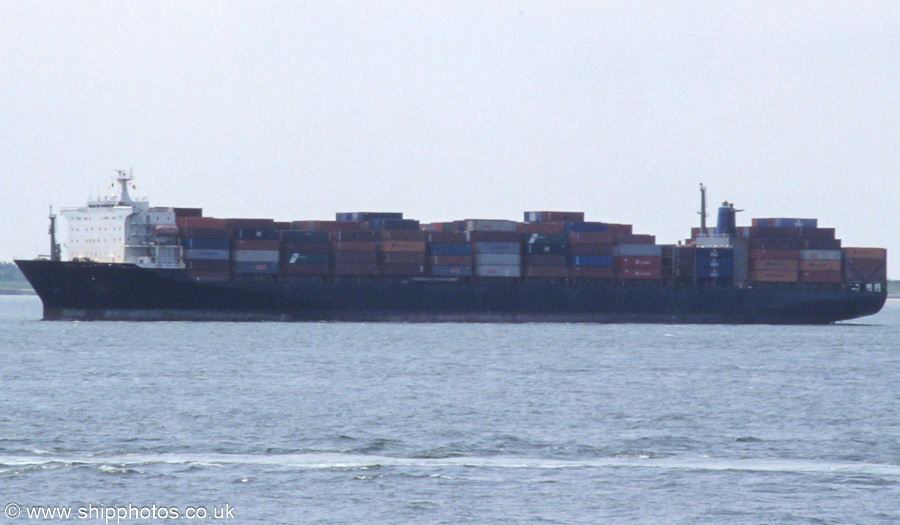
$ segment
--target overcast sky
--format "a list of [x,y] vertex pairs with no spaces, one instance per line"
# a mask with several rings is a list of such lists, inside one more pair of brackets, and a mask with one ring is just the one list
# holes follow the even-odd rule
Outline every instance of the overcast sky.
[[271,217],[277,220],[332,219],[337,211],[400,211],[424,222],[469,218],[521,219],[525,210],[585,210],[588,220],[633,223],[637,232],[656,234],[659,242],[675,243],[698,224],[699,182],[707,184],[712,208],[725,198],[744,210],[738,224],[749,224],[750,217],[816,217],[821,226],[835,227],[845,246],[885,246],[894,251],[888,274],[900,278],[900,1],[859,1],[501,2],[127,1],[0,1],[0,225],[0,262],[47,253],[46,208],[83,205],[89,196],[104,192],[115,169],[134,169],[138,191],[155,206],[203,207],[206,216]]

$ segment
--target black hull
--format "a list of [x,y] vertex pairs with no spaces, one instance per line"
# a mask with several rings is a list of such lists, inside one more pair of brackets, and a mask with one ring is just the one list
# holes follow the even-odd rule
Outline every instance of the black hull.
[[178,269],[147,269],[127,264],[38,261],[15,261],[42,300],[46,320],[342,321],[377,322],[519,322],[650,323],[823,324],[875,314],[883,307],[887,293],[885,287],[876,292],[822,287],[805,289],[772,286],[762,289],[742,289],[731,287],[675,287],[613,283],[591,286],[515,282],[504,280],[480,283],[403,280],[352,282],[281,281],[249,282],[196,282]]

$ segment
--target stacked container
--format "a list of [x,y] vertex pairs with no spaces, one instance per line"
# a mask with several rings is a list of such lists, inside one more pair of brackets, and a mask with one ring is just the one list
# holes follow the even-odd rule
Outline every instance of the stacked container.
[[524,256],[524,277],[545,278],[567,278],[569,274],[567,263],[567,256],[568,236],[564,233],[525,233],[521,234],[522,252]]
[[521,277],[521,249],[517,229],[517,225],[514,221],[498,220],[480,220],[468,219],[464,222],[467,239],[471,245],[474,258],[474,275],[480,277]]
[[472,277],[474,261],[472,246],[466,242],[468,238],[464,232],[435,231],[437,232],[426,232],[426,245],[427,263],[429,267],[429,274],[436,277]]
[[567,263],[569,267],[570,278],[581,279],[611,278],[613,274],[613,257],[614,239],[613,235],[605,230],[607,225],[599,226],[603,223],[584,223],[588,224],[594,224],[593,231],[573,231],[569,226],[567,252]]
[[819,283],[842,283],[842,254],[841,250],[800,250],[798,263],[799,279],[802,282]]
[[[369,230],[353,230],[345,231],[336,229],[331,232],[330,254],[332,263],[332,273],[336,276],[370,276],[378,274],[378,256],[376,238],[376,232]],[[348,222],[341,223],[348,225],[357,225],[360,223]]]
[[233,270],[236,275],[275,275],[280,272],[279,231],[273,228],[257,228],[235,227],[231,255]]
[[328,232],[288,230],[281,232],[281,267],[284,274],[291,275],[316,275],[325,276],[329,274],[330,259],[329,254],[329,236]]
[[757,282],[777,282],[788,283],[799,282],[799,250],[793,249],[757,249],[750,249],[749,256],[750,281]]
[[735,262],[735,253],[733,248],[707,248],[699,247],[694,249],[695,275],[698,280],[707,279],[715,280],[722,279],[729,280],[734,278]]
[[[616,277],[623,279],[640,279],[657,280],[661,278],[662,258],[662,247],[654,244],[621,244],[614,247],[614,273]],[[642,236],[630,236],[634,237],[644,237]]]
[[378,231],[378,245],[380,269],[383,275],[394,276],[422,276],[426,274],[426,245],[427,233],[420,230],[405,229],[393,230],[383,229]]
[[187,274],[194,279],[204,281],[226,281],[230,279],[230,256],[232,232],[227,227],[226,221],[222,219],[195,217],[186,217],[180,221],[182,225],[179,231],[183,251],[182,256]]
[[844,248],[842,252],[843,264],[843,274],[844,282],[851,283],[885,283],[887,279],[886,270],[886,250],[882,248]]

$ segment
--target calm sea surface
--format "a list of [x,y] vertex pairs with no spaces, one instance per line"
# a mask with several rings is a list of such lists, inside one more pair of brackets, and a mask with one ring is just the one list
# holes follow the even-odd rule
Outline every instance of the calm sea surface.
[[0,297],[0,507],[0,523],[30,523],[36,506],[67,508],[84,523],[191,523],[199,520],[171,519],[188,511],[234,523],[585,523],[722,524],[741,523],[898,523],[900,512],[900,303],[890,302],[880,314],[854,323],[816,327],[637,325],[352,324],[40,322],[40,301],[33,297]]

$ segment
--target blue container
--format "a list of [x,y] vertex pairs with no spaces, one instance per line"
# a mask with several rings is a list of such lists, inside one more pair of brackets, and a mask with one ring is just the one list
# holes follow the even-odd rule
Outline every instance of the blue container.
[[525,244],[523,247],[523,253],[530,255],[544,254],[551,255],[567,255],[567,244]]
[[431,275],[439,277],[471,277],[473,274],[473,270],[472,266],[439,266],[430,266]]
[[226,238],[217,239],[203,238],[186,238],[182,240],[182,246],[186,249],[224,250],[229,250],[231,246],[231,240]]
[[568,257],[568,266],[611,267],[613,266],[613,256],[583,255],[574,255]]
[[473,254],[471,245],[467,244],[429,243],[426,248],[428,255],[469,255]]
[[733,248],[696,248],[696,258],[707,258],[730,259],[734,259],[734,252]]
[[234,236],[236,239],[253,240],[279,240],[279,230],[266,228],[267,229],[258,229],[236,228],[234,231]]
[[564,225],[564,231],[568,233],[574,232],[581,233],[607,233],[607,224],[600,222],[566,222]]
[[718,268],[723,269],[727,268],[732,269],[734,268],[734,259],[728,258],[723,259],[702,257],[696,257],[696,268]]
[[281,241],[288,243],[325,243],[329,242],[328,232],[312,231],[307,231],[287,230],[281,232]]
[[420,224],[418,220],[406,219],[384,218],[376,218],[369,221],[369,225],[371,229],[380,230],[420,230]]
[[237,274],[278,274],[280,270],[280,266],[279,263],[251,262],[234,262],[233,265],[234,272]]
[[728,279],[733,278],[734,274],[733,268],[698,268],[696,270],[696,277],[701,278],[726,278]]
[[403,213],[393,212],[347,212],[345,213],[337,213],[336,216],[337,221],[344,222],[363,222],[370,221],[374,219],[403,219]]
[[521,245],[517,242],[476,242],[472,244],[473,253],[486,253],[509,254],[521,254]]

